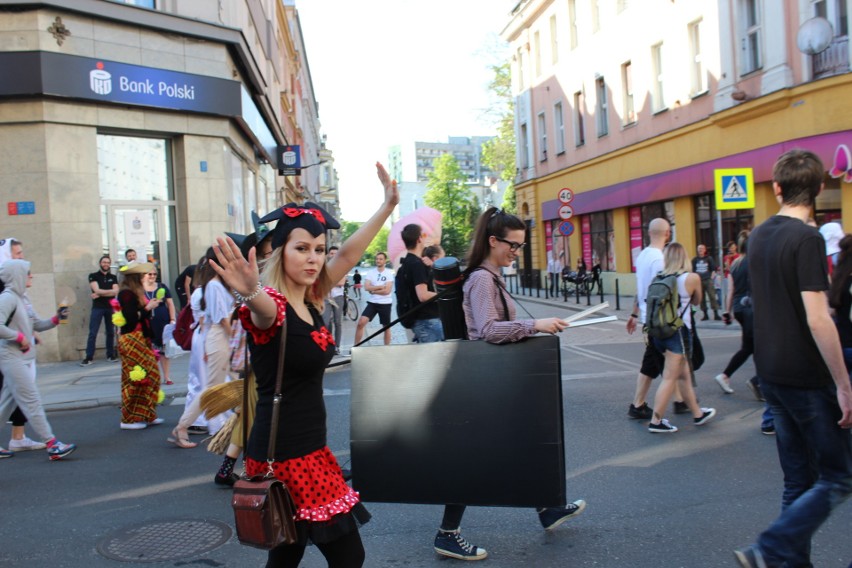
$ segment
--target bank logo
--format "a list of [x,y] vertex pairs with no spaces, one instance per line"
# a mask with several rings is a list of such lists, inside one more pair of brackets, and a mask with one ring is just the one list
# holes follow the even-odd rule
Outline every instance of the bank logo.
[[111,93],[112,89],[112,77],[110,73],[104,70],[104,65],[101,61],[96,64],[96,69],[90,71],[89,76],[89,85],[91,90],[95,93],[101,95],[107,95]]

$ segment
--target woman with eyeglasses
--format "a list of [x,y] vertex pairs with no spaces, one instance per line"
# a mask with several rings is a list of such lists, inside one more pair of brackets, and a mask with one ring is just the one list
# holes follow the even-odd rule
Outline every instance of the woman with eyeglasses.
[[[162,370],[162,382],[166,385],[174,384],[170,379],[170,361],[165,355],[165,348],[163,340],[163,331],[166,325],[175,323],[176,316],[175,307],[170,290],[165,284],[157,281],[158,273],[156,269],[147,273],[143,279],[144,294],[148,300],[158,298],[162,300],[153,311],[151,320],[153,337],[152,339],[154,347],[160,354],[159,360]],[[159,292],[162,288],[163,292]]]
[[[497,344],[515,342],[539,333],[557,334],[568,326],[561,318],[529,319],[516,319],[516,308],[513,300],[507,291],[500,270],[512,265],[524,245],[526,227],[521,218],[492,207],[484,212],[477,221],[464,275],[464,291],[463,307],[469,339],[486,341]],[[487,557],[486,549],[470,544],[459,532],[465,505],[446,505],[441,525],[435,539],[434,548],[438,554],[462,560],[480,560]],[[581,513],[587,504],[582,500],[577,500],[563,508],[537,509],[540,521],[545,530],[553,529],[572,517]]]

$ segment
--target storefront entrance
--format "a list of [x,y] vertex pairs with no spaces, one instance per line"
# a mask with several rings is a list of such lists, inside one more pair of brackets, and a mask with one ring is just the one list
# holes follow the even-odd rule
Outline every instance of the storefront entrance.
[[112,258],[114,267],[126,265],[125,252],[129,249],[134,249],[137,254],[137,260],[152,262],[157,266],[161,281],[171,288],[171,281],[179,272],[174,226],[174,206],[166,204],[134,203],[123,202],[119,204],[106,204],[105,246],[106,252]]

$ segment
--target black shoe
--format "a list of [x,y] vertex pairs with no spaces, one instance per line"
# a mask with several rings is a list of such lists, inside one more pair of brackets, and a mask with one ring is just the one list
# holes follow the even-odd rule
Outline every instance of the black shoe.
[[759,380],[756,376],[748,380],[747,385],[756,399],[761,402],[765,402],[765,399],[760,389],[759,384]]
[[714,320],[717,321],[721,321],[722,319],[718,313],[719,312],[714,312]]
[[188,434],[201,435],[206,435],[210,432],[207,427],[197,426],[191,426],[187,428]]
[[628,410],[628,415],[630,418],[637,419],[647,420],[651,418],[653,413],[653,409],[647,405],[647,401],[639,407],[637,407],[631,403]]
[[221,476],[218,472],[214,477],[214,484],[221,485],[231,487],[239,478],[238,474],[232,473],[227,476]]
[[765,426],[761,426],[761,430],[762,434],[767,435],[775,435],[776,431],[774,425],[769,425]]
[[703,425],[715,416],[716,412],[715,408],[702,408],[702,416],[697,418],[694,417],[694,424],[697,426]]
[[80,366],[88,366],[93,364],[92,360],[90,359],[86,358],[80,362]]
[[674,414],[685,414],[691,412],[688,406],[685,402],[675,401],[674,404]]
[[703,318],[702,316],[701,321],[707,321],[709,318],[707,314],[708,313],[704,313]]
[[585,509],[586,505],[585,501],[581,499],[570,503],[565,508],[546,508],[538,511],[540,522],[545,530],[550,530],[554,529],[569,519],[580,514]]
[[484,560],[488,555],[487,551],[483,548],[472,545],[460,535],[460,529],[453,531],[438,531],[434,543],[434,550],[441,555],[461,560],[472,561]]

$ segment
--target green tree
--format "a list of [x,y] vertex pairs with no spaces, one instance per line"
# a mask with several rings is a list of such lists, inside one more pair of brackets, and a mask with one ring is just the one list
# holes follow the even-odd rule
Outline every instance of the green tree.
[[364,223],[352,221],[343,221],[341,228],[340,233],[341,242],[344,242]]
[[499,174],[500,179],[508,182],[502,205],[503,209],[512,213],[516,213],[514,183],[516,171],[516,143],[514,125],[514,103],[511,92],[511,71],[508,62],[489,65],[494,74],[494,78],[489,84],[493,102],[489,112],[497,119],[497,136],[483,145],[483,163],[490,169]]
[[370,264],[374,264],[374,257],[379,252],[383,252],[387,253],[387,246],[390,229],[385,226],[383,226],[368,246],[362,258],[362,262],[367,262]]
[[442,245],[447,255],[459,257],[463,256],[468,246],[474,223],[479,212],[477,200],[465,184],[465,177],[455,157],[451,154],[444,154],[433,161],[433,171],[428,173],[427,187],[429,188],[424,197],[426,204],[442,212]]

